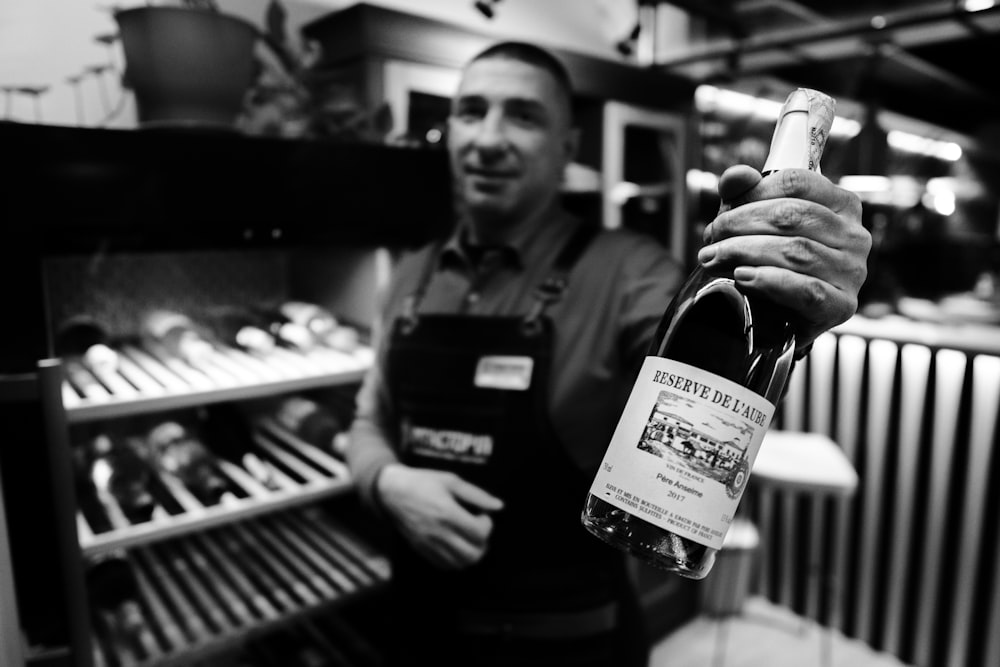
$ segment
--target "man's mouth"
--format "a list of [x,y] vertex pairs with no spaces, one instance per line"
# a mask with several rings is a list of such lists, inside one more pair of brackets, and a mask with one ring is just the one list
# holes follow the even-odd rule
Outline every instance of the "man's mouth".
[[515,171],[511,170],[495,169],[488,169],[473,167],[466,167],[465,170],[466,175],[471,177],[489,180],[500,180],[513,178],[517,175]]

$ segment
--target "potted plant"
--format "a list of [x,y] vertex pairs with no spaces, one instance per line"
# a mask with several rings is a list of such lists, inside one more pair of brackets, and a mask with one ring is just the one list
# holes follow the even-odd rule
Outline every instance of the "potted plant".
[[261,33],[252,23],[220,11],[214,0],[183,0],[179,5],[149,5],[117,10],[115,14],[125,59],[124,85],[132,89],[135,96],[139,121],[142,126],[187,126],[232,127],[243,109],[244,97],[256,78],[257,65],[254,53]]

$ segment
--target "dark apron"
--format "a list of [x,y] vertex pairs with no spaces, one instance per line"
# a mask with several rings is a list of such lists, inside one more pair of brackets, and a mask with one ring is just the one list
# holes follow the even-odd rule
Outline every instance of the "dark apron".
[[[441,570],[428,563],[400,538],[393,549],[393,664],[487,666],[512,665],[614,666],[645,665],[648,646],[621,555],[585,532],[579,517],[591,480],[569,457],[548,417],[548,390],[554,334],[545,307],[561,298],[568,270],[592,235],[582,230],[563,249],[548,279],[536,290],[534,307],[523,317],[493,317],[415,314],[437,256],[432,254],[423,280],[394,326],[387,365],[387,380],[401,418],[401,460],[408,465],[450,471],[500,497],[506,505],[495,516],[488,551],[481,561],[463,570]],[[531,363],[529,383],[523,369]]]

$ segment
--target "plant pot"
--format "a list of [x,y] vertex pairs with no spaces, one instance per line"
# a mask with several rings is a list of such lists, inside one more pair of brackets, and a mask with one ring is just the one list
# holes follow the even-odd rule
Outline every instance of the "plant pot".
[[149,127],[162,126],[182,126],[233,127],[243,107],[244,98],[255,77],[256,69],[254,54],[258,31],[254,25],[242,19],[221,13],[180,7],[145,6],[115,12],[125,59],[124,84],[134,91],[140,125]]

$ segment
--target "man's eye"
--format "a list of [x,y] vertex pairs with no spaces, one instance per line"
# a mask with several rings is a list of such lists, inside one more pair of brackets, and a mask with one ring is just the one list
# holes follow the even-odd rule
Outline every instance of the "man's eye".
[[456,107],[454,114],[455,116],[463,120],[472,120],[482,118],[485,114],[485,107],[474,104],[463,104]]
[[521,125],[530,126],[540,126],[544,124],[544,116],[537,110],[529,108],[514,108],[508,110],[507,115],[509,119]]

